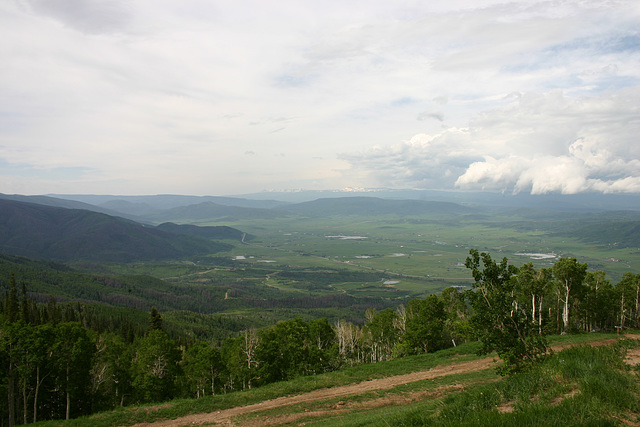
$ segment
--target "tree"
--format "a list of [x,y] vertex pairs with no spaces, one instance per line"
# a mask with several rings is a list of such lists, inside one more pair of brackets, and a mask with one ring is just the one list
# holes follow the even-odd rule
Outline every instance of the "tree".
[[587,272],[581,290],[577,303],[576,308],[577,317],[580,321],[580,329],[590,332],[606,329],[612,330],[615,324],[617,307],[617,299],[615,296],[615,292],[604,271],[597,271],[595,272]]
[[442,302],[445,313],[444,334],[447,340],[451,340],[452,344],[461,343],[465,342],[472,338],[472,333],[469,322],[470,313],[464,292],[459,292],[456,287],[450,287],[443,290],[440,295],[440,299]]
[[211,395],[215,395],[216,387],[215,379],[219,377],[224,368],[220,351],[206,342],[199,341],[186,351],[183,358],[183,368],[184,378],[188,392],[187,396],[194,396],[198,398],[205,396],[208,390]]
[[503,362],[503,366],[497,369],[502,374],[506,374],[524,369],[545,354],[547,350],[546,339],[538,333],[536,326],[517,303],[515,296],[515,282],[514,277],[518,271],[515,266],[509,265],[506,257],[498,264],[492,260],[489,254],[485,253],[480,254],[477,250],[472,249],[465,263],[466,267],[472,270],[474,281],[473,290],[468,292],[469,300],[474,310],[471,320],[472,325],[482,342],[481,354],[485,354],[495,350]]
[[625,329],[627,320],[630,320],[632,326],[638,328],[640,327],[640,274],[633,274],[627,271],[623,276],[621,281],[616,285],[616,289],[619,295],[619,326]]
[[132,384],[137,396],[137,400],[141,402],[153,402],[167,400],[173,398],[175,394],[176,377],[179,373],[180,354],[173,340],[162,330],[150,330],[146,337],[139,338],[134,342],[135,354],[131,366]]
[[12,272],[10,276],[10,287],[8,296],[5,300],[6,305],[5,310],[6,316],[9,323],[15,322],[19,316],[19,310],[16,281],[15,278],[15,274]]
[[299,318],[279,322],[273,327],[261,331],[260,336],[261,345],[256,354],[261,364],[260,369],[262,382],[271,382],[290,379],[310,372],[310,356],[312,347],[317,345],[311,342],[308,324]]
[[53,362],[55,333],[54,328],[49,325],[32,326],[21,322],[15,326],[19,327],[16,341],[15,352],[20,387],[22,394],[24,424],[28,423],[28,407],[31,399],[33,399],[32,410],[32,421],[36,422],[38,417],[39,401],[39,396],[42,385],[53,372],[55,367]]
[[309,321],[308,328],[309,352],[309,373],[322,373],[336,367],[337,359],[337,337],[335,332],[326,318]]
[[444,305],[437,295],[430,295],[425,299],[416,299],[409,301],[406,309],[407,313],[406,331],[403,337],[404,346],[409,354],[416,354],[420,352],[432,352],[445,347],[446,345],[444,337],[444,326],[446,315],[444,309]]
[[572,291],[577,291],[582,284],[586,274],[587,267],[587,263],[578,263],[576,258],[560,258],[554,265],[552,269],[554,277],[558,280],[558,296],[563,305],[562,310],[562,321],[563,325],[562,334],[566,334],[570,328],[569,319],[570,321],[570,312]]
[[252,388],[253,382],[261,378],[258,369],[261,362],[258,359],[256,354],[261,343],[260,336],[255,328],[251,328],[242,332],[240,337],[225,340],[222,349],[223,358],[225,361],[228,378],[227,388],[234,389],[238,387],[235,383],[240,382],[243,390],[246,388]]
[[131,350],[122,337],[112,332],[105,332],[98,337],[96,343],[97,350],[94,360],[91,373],[92,383],[92,395],[93,401],[92,408],[93,412],[101,410],[111,409],[118,405],[123,406],[125,399],[125,395],[130,392],[131,386],[131,379],[130,375],[131,365]]
[[333,328],[335,332],[338,348],[338,354],[341,359],[352,365],[361,361],[359,343],[361,342],[363,333],[360,327],[344,320],[340,320],[335,323]]
[[527,263],[519,267],[516,278],[516,292],[518,303],[522,306],[526,313],[530,313],[530,319],[537,324],[539,334],[542,334],[542,329],[543,303],[545,292],[551,281],[551,270],[544,268],[537,270],[534,268],[532,263]]
[[162,330],[162,317],[156,308],[157,307],[152,307],[150,313],[148,330],[150,331],[157,330]]
[[72,401],[74,404],[73,413],[76,415],[89,412],[90,406],[89,400],[90,392],[90,374],[92,358],[95,352],[95,345],[90,339],[85,329],[78,322],[67,322],[58,324],[55,328],[56,337],[53,348],[53,354],[59,369],[57,380],[64,392],[66,404],[65,411],[65,419],[70,419],[72,412]]
[[378,312],[374,310],[367,310],[367,316],[370,320],[365,325],[363,329],[363,338],[364,344],[368,349],[369,361],[374,363],[391,359],[393,354],[393,349],[400,339],[400,330],[395,326],[398,324],[397,315],[392,309],[388,308]]

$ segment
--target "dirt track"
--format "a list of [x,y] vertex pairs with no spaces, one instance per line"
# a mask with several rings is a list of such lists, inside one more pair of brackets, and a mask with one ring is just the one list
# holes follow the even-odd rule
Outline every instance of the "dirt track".
[[[190,425],[215,424],[227,426],[236,426],[232,419],[237,416],[284,406],[356,394],[360,394],[371,391],[389,389],[400,385],[443,376],[464,373],[488,369],[493,366],[494,357],[488,357],[483,359],[461,362],[456,362],[448,365],[438,366],[425,371],[420,371],[407,374],[371,380],[359,383],[325,389],[316,390],[298,395],[282,397],[254,404],[207,413],[194,414],[171,420],[158,421],[153,423],[139,424],[133,427],[176,427]],[[610,339],[585,343],[592,346],[607,345],[614,343],[617,339]],[[553,346],[553,351],[559,351],[570,346],[569,345]],[[273,424],[263,419],[260,424],[264,425]],[[640,339],[638,335],[632,336],[627,334],[627,338]],[[387,402],[392,405],[395,402]]]

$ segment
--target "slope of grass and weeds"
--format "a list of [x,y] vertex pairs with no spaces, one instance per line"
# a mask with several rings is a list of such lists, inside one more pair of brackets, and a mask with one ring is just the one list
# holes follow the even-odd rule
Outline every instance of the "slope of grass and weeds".
[[453,361],[471,360],[481,358],[476,353],[480,347],[477,341],[437,352],[401,358],[393,361],[359,365],[320,375],[299,377],[292,380],[268,384],[264,386],[239,392],[210,396],[199,399],[178,399],[165,403],[119,408],[115,410],[63,422],[59,420],[41,423],[43,425],[59,425],[90,426],[94,427],[120,425],[132,425],[137,423],[176,418],[190,414],[216,411],[255,403],[283,396],[300,394],[315,390],[357,383],[364,381],[429,369],[436,366],[449,364]]
[[640,409],[640,390],[639,369],[625,364],[624,359],[627,349],[640,347],[637,340],[620,340],[614,345],[597,347],[576,346],[554,354],[528,371],[504,378],[497,382],[471,385],[460,393],[451,393],[442,399],[428,400],[408,406],[381,409],[359,413],[355,412],[348,415],[307,424],[323,426],[345,425],[354,426],[531,426],[539,425],[578,426],[614,426],[637,422]]
[[[542,423],[552,425],[617,425],[617,418],[633,418],[640,409],[638,374],[622,362],[627,349],[640,346],[636,340],[621,340],[613,345],[599,347],[579,346],[553,354],[530,371],[508,377],[498,377],[493,369],[401,385],[389,390],[340,398],[351,400],[363,400],[378,398],[386,393],[399,394],[430,389],[447,384],[457,384],[450,392],[414,403],[342,413],[338,416],[325,416],[318,418],[298,418],[296,423],[327,425],[446,425],[538,425]],[[210,412],[256,403],[271,399],[380,378],[426,370],[441,365],[481,358],[476,353],[479,348],[478,341],[433,353],[406,357],[388,362],[355,366],[322,375],[302,377],[249,390],[197,399],[181,399],[159,404],[122,408],[65,422],[57,421],[42,423],[43,425],[112,426],[171,419],[191,414]],[[585,342],[609,339],[616,334],[579,334]],[[557,336],[551,339],[555,346],[576,343],[576,336]],[[276,412],[305,411],[299,407],[282,407]],[[332,402],[322,401],[324,407]]]

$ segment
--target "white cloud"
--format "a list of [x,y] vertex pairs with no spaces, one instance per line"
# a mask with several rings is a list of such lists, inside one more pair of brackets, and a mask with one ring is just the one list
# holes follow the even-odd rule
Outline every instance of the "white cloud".
[[553,192],[572,194],[587,191],[618,192],[637,192],[640,175],[640,146],[637,142],[637,136],[640,132],[640,117],[637,105],[640,105],[640,87],[635,87],[612,94],[572,100],[558,92],[530,97],[523,97],[505,109],[485,114],[482,119],[474,122],[474,126],[484,126],[475,133],[477,143],[486,144],[486,152],[493,156],[472,164],[455,182],[461,188],[487,188],[517,192],[528,191],[534,194]]
[[559,91],[542,94],[521,94],[505,107],[483,112],[473,119],[467,129],[451,128],[433,136],[418,133],[410,141],[343,155],[359,173],[379,185],[385,182],[398,187],[415,186],[431,188],[437,185],[455,184],[459,188],[518,192],[571,194],[588,191],[611,192],[638,192],[640,179],[640,146],[637,142],[640,134],[640,86],[609,94],[588,98],[572,99]]

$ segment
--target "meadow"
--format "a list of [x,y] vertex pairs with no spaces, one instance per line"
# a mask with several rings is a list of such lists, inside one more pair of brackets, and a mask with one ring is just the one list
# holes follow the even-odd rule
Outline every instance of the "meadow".
[[[494,259],[506,257],[517,266],[530,262],[537,268],[550,267],[560,257],[575,257],[580,262],[588,264],[591,271],[604,270],[611,282],[617,282],[625,272],[640,273],[640,248],[620,247],[614,242],[589,242],[579,236],[562,235],[556,230],[563,225],[560,220],[532,221],[511,216],[467,217],[447,219],[418,217],[411,218],[396,216],[370,217],[348,216],[317,218],[283,218],[234,222],[210,221],[198,225],[229,225],[243,230],[255,236],[252,240],[222,255],[255,266],[294,266],[298,268],[332,268],[383,273],[387,279],[364,290],[361,284],[337,283],[332,287],[347,293],[360,292],[384,293],[384,289],[395,290],[417,297],[436,292],[450,286],[470,286],[472,277],[463,264],[472,248],[491,253]],[[281,289],[296,287],[281,283]]]

